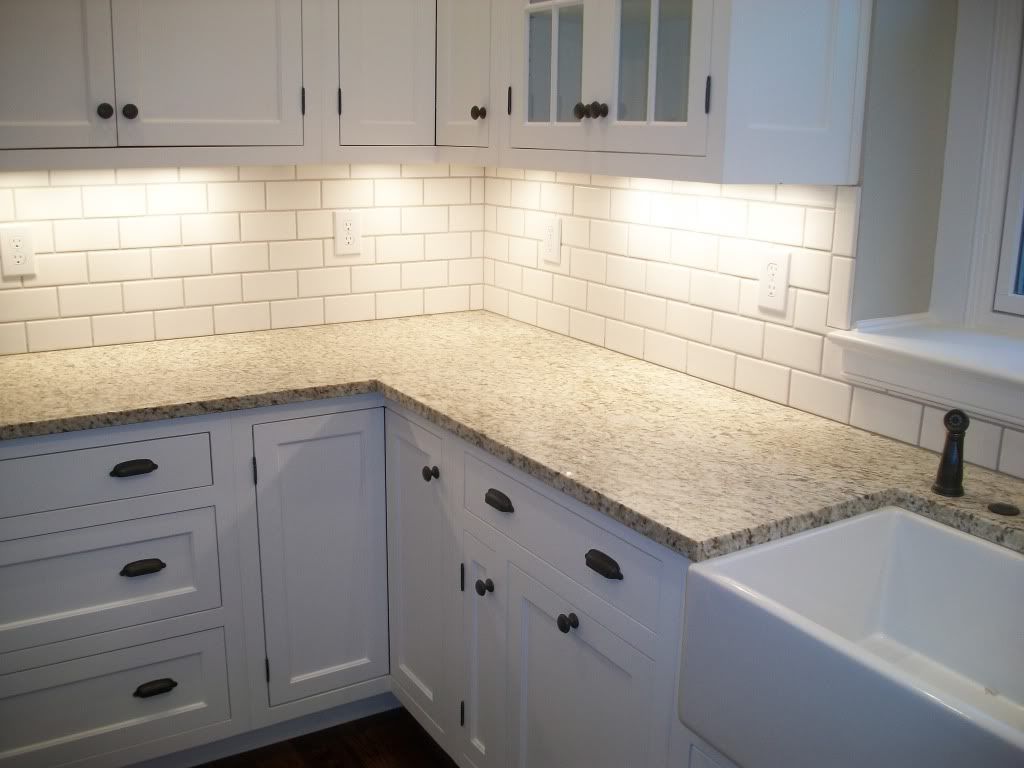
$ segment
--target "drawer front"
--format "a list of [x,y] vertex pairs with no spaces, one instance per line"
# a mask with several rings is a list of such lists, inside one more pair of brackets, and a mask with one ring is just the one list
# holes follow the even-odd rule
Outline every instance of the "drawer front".
[[0,653],[217,607],[221,602],[215,509],[210,507],[4,542],[0,542]]
[[658,559],[527,487],[507,474],[467,452],[465,456],[464,506],[468,510],[603,599],[653,631],[657,631],[662,563]]
[[2,676],[0,686],[0,763],[29,767],[52,766],[184,732],[226,720],[230,716],[223,630],[219,628]]
[[209,433],[186,435],[9,459],[0,462],[0,518],[174,491],[211,485],[213,481]]

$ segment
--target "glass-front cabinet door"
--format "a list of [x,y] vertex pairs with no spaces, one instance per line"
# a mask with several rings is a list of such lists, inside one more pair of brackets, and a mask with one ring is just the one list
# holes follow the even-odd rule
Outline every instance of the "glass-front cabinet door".
[[512,29],[514,87],[511,137],[513,146],[703,156],[706,150],[705,84],[709,73],[713,0],[516,0]]

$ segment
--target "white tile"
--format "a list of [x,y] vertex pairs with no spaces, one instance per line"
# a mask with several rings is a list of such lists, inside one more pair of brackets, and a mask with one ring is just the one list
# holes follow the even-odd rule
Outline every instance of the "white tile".
[[74,218],[82,216],[82,200],[81,191],[78,187],[59,188],[18,188],[14,193],[16,216],[21,220]]
[[[377,238],[377,262],[382,263],[388,263],[414,261],[423,261],[425,252],[424,235],[403,235],[385,236]],[[431,235],[431,237],[440,237],[445,235]]]
[[756,201],[774,201],[776,197],[775,185],[757,184],[727,184],[721,186],[721,196]]
[[585,309],[587,300],[587,283],[582,280],[556,275],[553,279],[553,299],[555,303],[579,309]]
[[501,206],[511,206],[511,181],[507,180],[491,178],[485,179],[485,202],[490,205]]
[[694,306],[689,304],[669,301],[667,306],[666,325],[665,329],[668,333],[705,344],[711,344],[713,314],[711,310]]
[[819,186],[786,184],[776,187],[776,201],[796,205],[816,206],[822,208],[834,208],[836,200],[836,188],[832,186]]
[[623,190],[612,190],[609,219],[624,221],[635,224],[649,224],[651,213],[651,194],[643,191]]
[[324,324],[324,302],[323,298],[315,297],[271,302],[271,328],[282,328]]
[[301,270],[298,273],[299,297],[305,297],[334,295],[350,293],[351,288],[351,273],[349,267],[328,267],[330,268]]
[[420,233],[445,232],[448,228],[448,209],[444,207],[415,207],[411,208],[403,208],[401,214],[401,228],[403,233]]
[[379,178],[397,178],[401,176],[401,166],[397,164],[353,164],[350,168],[352,178],[364,178],[368,179]]
[[606,255],[595,251],[573,248],[570,252],[570,274],[576,278],[595,282],[604,283],[606,276]]
[[789,251],[791,255],[790,270],[790,282],[793,286],[823,293],[828,293],[831,267],[831,256],[828,252],[799,249],[794,249]]
[[231,273],[261,271],[269,269],[268,247],[267,243],[243,243],[245,244],[213,245],[212,250],[213,272],[218,273]]
[[599,186],[623,189],[628,189],[630,185],[630,179],[627,177],[602,175],[595,174],[590,177],[590,183],[595,186]]
[[349,178],[350,174],[350,168],[348,164],[327,164],[323,165],[299,165],[296,169],[296,174],[298,179],[342,179]]
[[591,178],[588,174],[572,172],[557,171],[556,174],[555,180],[560,183],[565,183],[577,185],[586,185],[590,184]]
[[527,268],[522,270],[522,292],[527,295],[536,298],[548,301],[552,300],[553,281],[553,277],[551,273],[533,269]]
[[317,210],[313,211],[297,211],[297,236],[301,239],[324,238],[333,238],[334,232],[332,211]]
[[296,218],[294,212],[268,212],[264,213],[241,213],[241,239],[245,241],[292,240],[296,237]]
[[805,209],[801,207],[764,203],[751,203],[749,206],[747,236],[753,239],[776,243],[794,245],[803,245]]
[[57,289],[52,287],[45,288],[23,289],[6,290],[0,293],[0,322],[7,322],[59,317]]
[[116,170],[117,184],[133,184],[166,183],[178,181],[178,168],[129,168]]
[[122,248],[143,248],[147,247],[179,245],[181,241],[180,220],[178,216],[150,216],[119,219],[120,242]]
[[315,181],[284,181],[280,182],[266,182],[266,205],[268,210],[284,210],[315,209],[320,207],[320,183]]
[[0,222],[13,221],[15,218],[13,191],[8,189],[0,189]]
[[787,403],[789,395],[789,387],[790,369],[785,367],[741,356],[736,359],[736,372],[735,385],[737,389],[759,397],[783,404]]
[[525,238],[513,237],[509,241],[509,251],[508,258],[509,262],[523,266],[534,268],[538,266],[537,259],[538,244],[537,241]]
[[295,176],[295,170],[294,166],[284,165],[268,165],[266,166],[241,166],[239,169],[239,178],[243,180],[282,180],[293,179]]
[[836,211],[832,252],[837,255],[851,257],[855,256],[859,209],[860,187],[839,187],[837,191]]
[[591,222],[590,229],[589,245],[593,249],[605,252],[626,255],[628,248],[628,240],[629,226],[623,223],[595,220]]
[[474,204],[481,204],[485,203],[484,184],[484,179],[480,178],[472,178],[470,181],[470,202]]
[[685,373],[687,364],[687,342],[675,336],[647,330],[644,335],[643,359],[658,365],[680,371]]
[[255,182],[240,182],[238,183],[216,183],[207,185],[208,197],[208,211],[213,212],[227,212],[256,211],[265,210],[265,192],[263,183]]
[[211,269],[210,247],[205,245],[170,248],[156,248],[151,251],[153,277],[176,277],[209,274]]
[[88,254],[89,279],[93,282],[106,282],[145,279],[151,277],[150,254],[149,249],[133,250],[95,251]]
[[540,201],[539,206],[541,210],[551,213],[571,214],[573,210],[573,187],[567,184],[543,183],[540,186]]
[[540,186],[539,182],[533,181],[521,181],[517,180],[512,182],[511,191],[511,206],[519,208],[526,208],[535,209],[540,207]]
[[509,293],[508,300],[508,309],[510,318],[536,326],[537,302],[534,298],[515,293]]
[[665,330],[667,311],[667,302],[663,299],[632,292],[627,292],[625,296],[625,320],[630,323],[639,325],[656,330]]
[[719,238],[715,235],[683,231],[673,231],[671,237],[670,258],[673,263],[698,269],[713,271],[717,268],[719,242]]
[[506,234],[520,236],[524,235],[525,223],[525,215],[523,210],[508,208],[498,208],[496,211],[496,218],[495,227],[497,231]]
[[569,336],[594,344],[604,346],[605,319],[598,316],[573,309],[570,311],[569,328]]
[[828,306],[828,297],[824,294],[799,290],[796,293],[796,301],[794,317],[794,326],[799,329],[822,335],[826,334],[828,330],[826,323],[826,318]]
[[783,252],[789,252],[787,248],[745,239],[729,238],[721,238],[719,241],[718,272],[751,279],[758,279],[761,261],[765,254]]
[[483,177],[485,172],[484,167],[477,165],[455,164],[451,164],[449,170],[451,176]]
[[1015,431],[1008,428],[1004,430],[999,461],[999,471],[1024,479],[1024,432]]
[[644,329],[613,320],[606,320],[605,327],[605,345],[608,349],[637,358],[643,358],[644,340]]
[[386,265],[369,265],[352,267],[352,290],[356,293],[362,293],[397,290],[401,288],[401,264],[388,264]]
[[403,164],[401,167],[401,175],[404,177],[444,177],[449,175],[449,166],[446,164],[434,163],[432,164]]
[[36,187],[45,186],[49,183],[47,171],[26,171],[22,172],[0,172],[0,188],[29,187]]
[[859,388],[854,388],[850,418],[851,425],[916,445],[919,438],[923,409],[921,405],[885,394]]
[[633,291],[643,291],[645,287],[646,263],[641,260],[612,255],[608,255],[606,263],[606,280],[609,285]]
[[241,275],[229,274],[189,278],[184,280],[184,297],[186,307],[236,303],[242,301]]
[[651,225],[667,227],[681,230],[695,228],[697,219],[697,201],[695,197],[673,194],[657,194],[651,196]]
[[422,203],[428,205],[467,205],[473,202],[471,198],[471,180],[467,178],[440,178],[436,179],[428,179],[423,182]]
[[165,339],[194,337],[210,335],[214,334],[214,319],[212,307],[199,307],[195,308],[160,311],[154,314],[155,331],[157,339]]
[[819,373],[821,369],[822,347],[822,336],[795,330],[768,323],[765,328],[764,356],[766,360],[813,373]]
[[734,387],[736,354],[697,343],[688,343],[687,348],[687,360],[686,369],[687,373],[728,387]]
[[850,406],[852,394],[851,387],[847,384],[794,370],[791,374],[789,405],[833,420],[845,423],[849,421]]
[[827,317],[827,322],[829,327],[847,330],[850,326],[850,305],[853,282],[853,259],[836,256],[832,261],[829,292],[829,303]]
[[630,257],[667,262],[671,259],[670,245],[671,241],[671,234],[670,230],[652,227],[632,225],[629,228],[629,243],[627,252]]
[[245,302],[276,300],[293,298],[297,297],[297,277],[295,271],[287,272],[271,272],[246,274],[242,275],[243,298]]
[[206,184],[189,184],[177,183],[151,185],[147,187],[148,213],[153,214],[162,214],[201,213],[207,211]]
[[453,232],[469,232],[477,230],[482,230],[484,226],[483,206],[479,205],[462,205],[449,207],[449,230]]
[[313,268],[323,266],[323,250],[322,243],[318,240],[294,240],[296,241],[273,242],[269,244],[270,267],[272,270]]
[[696,229],[707,233],[725,236],[740,237],[747,237],[748,202],[741,200],[720,198],[700,197],[697,202],[697,208]]
[[89,282],[86,253],[62,253],[60,254],[38,254],[35,258],[36,273],[34,277],[23,277],[23,286],[28,287],[41,287],[53,285],[63,285]]
[[[449,265],[449,284],[455,285],[483,283],[483,259],[464,259],[451,261]],[[548,298],[550,298],[550,275],[546,273],[539,274],[547,274],[548,282]],[[526,289],[524,272],[524,291]]]
[[499,288],[512,291],[521,292],[522,288],[522,278],[523,268],[517,265],[501,262],[494,264],[494,284]]
[[146,187],[141,185],[86,187],[82,189],[83,212],[86,217],[101,217],[142,215],[146,213]]
[[401,265],[401,285],[403,289],[442,287],[447,285],[448,273],[448,263],[443,261],[433,261],[431,262],[417,262],[405,263]]
[[569,308],[555,304],[539,301],[537,309],[537,321],[539,327],[564,335],[569,335]]
[[376,315],[378,319],[418,315],[423,314],[423,290],[410,290],[384,293],[377,293],[376,298]]
[[834,211],[814,208],[807,208],[805,216],[804,247],[822,250],[830,250],[833,240],[834,222],[835,216]]
[[826,377],[835,379],[842,380],[844,376],[842,361],[843,350],[833,341],[826,337],[824,341],[822,360],[822,375]]
[[384,179],[374,181],[374,205],[379,206],[418,206],[423,204],[423,182],[419,179]]
[[692,270],[690,277],[690,284],[689,301],[700,306],[736,314],[739,310],[740,280],[733,276],[698,270]]
[[370,294],[329,297],[325,298],[325,322],[330,323],[348,322],[375,319],[375,294]]
[[373,180],[342,180],[340,181],[326,181],[322,182],[323,192],[323,207],[328,208],[339,208],[343,209],[361,207],[369,207],[374,205],[374,199]]
[[[611,194],[609,189],[579,186],[574,189],[574,202],[573,211],[574,215],[594,219],[609,219]],[[489,196],[487,202],[491,202]]]
[[429,234],[425,238],[425,256],[426,260],[466,259],[472,257],[472,238],[471,233],[459,232],[455,233]]
[[622,289],[612,288],[600,284],[592,283],[588,285],[588,295],[587,310],[592,313],[615,319],[622,320],[624,316],[625,306],[625,293]]
[[96,169],[94,170],[55,170],[50,172],[49,182],[51,186],[75,186],[98,185],[111,185],[115,183],[115,171],[111,169]]
[[[1000,426],[971,417],[970,427],[965,438],[964,457],[966,461],[994,470],[998,467],[1000,448],[1003,430]],[[945,445],[946,431],[943,422],[946,411],[926,405],[923,415],[919,446],[941,453]]]
[[28,347],[29,352],[35,352],[86,347],[91,346],[92,342],[92,336],[90,319],[86,317],[32,322],[26,324]]
[[564,217],[562,220],[562,239],[563,245],[579,247],[589,247],[590,243],[590,220],[573,217]]
[[232,181],[238,179],[238,168],[235,166],[210,166],[206,167],[184,167],[179,169],[179,180],[183,182],[219,182]]
[[11,323],[7,324],[0,324],[0,355],[18,354],[27,352],[28,350],[25,326],[23,323]]
[[468,285],[462,285],[440,288],[432,288],[424,290],[424,314],[431,314],[466,311],[470,310],[470,289]]
[[499,167],[494,169],[496,175],[499,177],[511,179],[521,179],[525,178],[525,169]]
[[237,304],[214,307],[215,332],[221,334],[265,330],[270,328],[270,311],[268,303],[261,303]]
[[484,235],[484,252],[485,258],[496,261],[508,261],[509,236],[487,231]]
[[711,344],[716,347],[727,349],[751,357],[761,358],[762,354],[765,324],[762,322],[726,313],[715,312],[713,320]]
[[105,284],[61,286],[58,290],[61,317],[69,317],[116,313],[122,311],[122,289],[119,283]]
[[239,241],[240,233],[239,217],[232,213],[219,213],[217,214],[205,214],[185,215],[181,217],[182,243],[186,245],[193,244],[207,244]]
[[664,297],[680,301],[687,301],[690,293],[690,270],[685,267],[654,262],[649,262],[646,266],[646,292],[651,295]]
[[124,301],[124,308],[126,312],[174,308],[182,306],[184,302],[182,280],[177,279],[158,280],[130,282],[123,285]]
[[[47,221],[38,221],[27,224],[31,231],[33,240],[33,245],[36,253],[47,253],[55,251],[54,242],[54,223]],[[76,249],[68,248],[59,249],[65,251]],[[116,225],[115,227],[115,238],[116,236]]]

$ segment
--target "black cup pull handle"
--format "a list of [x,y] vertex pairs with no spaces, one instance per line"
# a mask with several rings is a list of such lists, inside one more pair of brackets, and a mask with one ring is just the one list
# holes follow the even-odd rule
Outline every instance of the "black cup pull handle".
[[109,473],[111,477],[123,478],[146,474],[150,473],[158,469],[158,464],[147,458],[135,459],[117,463]]
[[166,568],[166,563],[157,558],[149,558],[131,562],[125,565],[118,574],[124,577],[136,577],[156,573]]
[[514,513],[514,508],[511,501],[507,495],[496,489],[491,488],[486,491],[485,498],[485,503],[498,511],[509,514]]
[[575,613],[571,612],[568,615],[564,614],[559,614],[556,619],[556,623],[559,630],[563,633],[568,633],[571,629],[575,629],[579,627],[579,621],[578,617]]
[[618,562],[602,551],[595,549],[591,549],[585,553],[585,560],[587,567],[604,577],[611,580],[623,580],[624,578]]
[[421,471],[424,481],[429,482],[433,479],[438,479],[440,474],[438,466],[424,466]]
[[171,691],[178,686],[177,682],[170,678],[161,678],[144,683],[138,686],[133,693],[133,697],[144,698],[148,698],[167,693]]
[[487,593],[494,593],[494,583],[492,579],[489,578],[484,581],[478,579],[475,583],[475,591],[479,596],[483,596]]

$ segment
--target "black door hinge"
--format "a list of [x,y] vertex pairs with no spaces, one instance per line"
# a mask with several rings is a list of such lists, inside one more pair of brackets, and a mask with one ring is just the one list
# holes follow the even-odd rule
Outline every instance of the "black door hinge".
[[265,658],[265,676],[268,683],[270,682],[270,677],[269,658]]
[[301,112],[304,116],[306,112],[306,91],[305,87],[301,87]]
[[705,93],[704,106],[704,110],[705,114],[709,114],[710,110],[711,102],[711,76],[709,75],[706,79]]
[[460,563],[460,591],[465,592],[465,565]]
[[342,113],[342,89],[339,87],[337,91],[337,111],[340,116]]
[[465,726],[465,702],[460,700],[460,726]]
[[508,85],[507,94],[507,113],[510,117],[512,113],[512,87]]
[[254,485],[258,485],[258,478],[257,461],[255,455],[252,458],[252,469],[253,481]]

